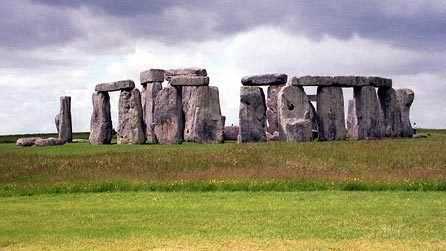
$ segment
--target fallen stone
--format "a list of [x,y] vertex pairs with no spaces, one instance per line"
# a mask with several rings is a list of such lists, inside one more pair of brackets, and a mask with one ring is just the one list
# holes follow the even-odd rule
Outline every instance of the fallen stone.
[[141,98],[140,93],[138,89],[134,89],[130,91],[126,90],[121,91],[119,101],[119,108],[118,115],[119,123],[117,139],[117,144],[141,144],[145,143],[146,139],[145,134],[143,128],[143,114],[142,109]]
[[242,85],[247,86],[262,86],[279,85],[283,85],[287,83],[287,75],[285,74],[276,73],[272,74],[266,74],[260,75],[246,76],[241,79],[241,81]]
[[238,138],[239,130],[239,126],[225,126],[224,129],[224,140],[227,141],[236,141]]
[[318,137],[320,141],[342,140],[346,140],[346,135],[344,106],[343,92],[341,87],[327,86],[319,86],[317,90],[317,105]]
[[239,122],[240,123],[239,128],[238,143],[258,142],[263,142],[267,140],[266,135],[266,111],[265,98],[263,90],[259,87],[249,86],[242,86],[240,89],[240,99]]
[[124,80],[120,81],[107,83],[103,83],[96,85],[95,90],[97,92],[108,92],[124,90],[131,90],[135,88],[135,85],[133,81],[131,80]]
[[404,137],[412,137],[413,135],[413,130],[411,125],[410,116],[410,108],[414,100],[414,96],[415,96],[413,91],[409,89],[397,89],[396,92],[397,106],[400,112],[401,116],[403,130],[402,135]]
[[86,139],[74,139],[73,138],[72,143],[85,143],[90,142]]
[[304,76],[302,77],[294,77],[290,80],[292,85],[301,86],[326,86],[349,87],[361,87],[365,86],[384,87],[392,87],[392,80],[384,78],[376,77],[352,76],[333,76],[335,77],[327,76]]
[[47,139],[37,139],[34,144],[35,146],[39,147],[48,146],[52,146],[61,145],[65,144],[65,141],[61,140],[63,139],[55,138],[49,138]]
[[140,81],[142,85],[144,85],[148,83],[158,82],[162,83],[164,80],[164,74],[165,74],[164,70],[160,69],[150,69],[140,73]]
[[274,131],[274,133],[272,134],[268,132],[266,132],[267,140],[268,141],[280,141],[279,131],[278,133],[278,131]]
[[428,138],[428,135],[426,134],[415,134],[414,133],[413,138]]
[[165,80],[170,81],[173,77],[178,76],[188,75],[191,76],[207,76],[207,72],[206,69],[194,67],[190,67],[192,68],[183,68],[166,70],[164,76]]
[[384,116],[385,136],[388,137],[400,137],[402,134],[403,128],[402,124],[402,120],[400,110],[397,105],[396,93],[394,89],[390,87],[380,87],[378,90],[378,96],[383,112]]
[[170,87],[161,89],[155,99],[154,120],[154,131],[157,139],[160,144],[180,144],[183,142],[184,126],[184,120],[182,108],[181,88]]
[[19,138],[16,142],[16,146],[27,147],[32,146],[34,145],[36,141],[42,139],[39,137],[31,137],[27,138]]
[[275,131],[279,131],[278,111],[277,108],[277,99],[278,93],[280,90],[284,85],[276,85],[272,86],[269,86],[267,92],[267,97],[266,104],[267,108],[266,115],[268,124],[267,126],[267,130],[270,134],[274,134]]
[[56,117],[56,124],[58,127],[57,129],[59,138],[64,141],[67,142],[71,142],[72,140],[72,128],[71,107],[71,97],[67,96],[64,96],[60,98],[60,111],[58,115]]
[[153,122],[154,124],[154,115],[155,99],[157,95],[162,88],[162,84],[159,82],[154,82],[152,83],[147,83],[145,90],[141,92],[141,98],[143,110],[144,131],[148,142],[153,143],[157,143],[154,131]]
[[177,77],[173,77],[169,82],[170,85],[173,86],[208,86],[209,84],[209,77],[205,76],[175,76]]
[[280,90],[278,94],[278,103],[279,131],[280,139],[288,141],[311,141],[313,136],[312,129],[312,124],[310,116],[311,110],[308,98],[303,88],[299,86],[287,85]]
[[101,92],[97,93],[93,93],[92,98],[93,108],[93,112],[91,117],[90,130],[89,142],[94,145],[103,144],[110,144],[112,139],[112,130],[113,132],[112,123],[110,109],[110,98],[108,92]]

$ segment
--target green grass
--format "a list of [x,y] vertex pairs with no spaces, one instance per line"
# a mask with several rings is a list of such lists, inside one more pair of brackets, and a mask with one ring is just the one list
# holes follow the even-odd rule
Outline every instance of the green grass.
[[319,248],[360,249],[442,249],[446,248],[446,199],[445,193],[431,192],[320,192],[240,192],[190,193],[186,192],[166,193],[113,193],[58,195],[43,195],[28,197],[0,198],[0,247],[15,249],[144,249],[156,247],[170,249],[274,249]]

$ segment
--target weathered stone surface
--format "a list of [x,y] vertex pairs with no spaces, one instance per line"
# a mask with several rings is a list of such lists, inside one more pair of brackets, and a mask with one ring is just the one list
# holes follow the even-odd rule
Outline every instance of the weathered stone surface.
[[221,113],[218,88],[211,86],[185,86],[182,91],[182,99],[184,116],[185,120],[184,139],[186,141],[190,141],[200,143],[221,143],[224,141],[223,134],[225,118],[221,116]]
[[224,140],[227,141],[234,141],[238,139],[239,130],[239,126],[225,126],[224,129]]
[[164,78],[165,76],[165,80],[170,81],[173,77],[178,76],[186,75],[193,76],[207,76],[207,72],[206,69],[194,67],[189,67],[191,68],[183,68],[166,70],[165,73]]
[[280,141],[279,131],[278,133],[278,131],[274,131],[274,133],[272,134],[268,132],[266,132],[267,140],[268,141]]
[[93,93],[92,98],[93,108],[93,112],[91,117],[90,132],[90,136],[89,138],[90,144],[96,145],[99,144],[110,144],[112,139],[112,130],[113,132],[112,123],[110,109],[110,98],[108,92],[101,92],[97,93]]
[[55,123],[57,131],[58,135],[59,134],[60,126],[60,119],[61,115],[59,114],[58,113],[55,117]]
[[318,129],[318,137],[320,141],[341,140],[345,140],[347,132],[345,126],[345,120],[344,105],[343,92],[341,87],[328,86],[319,86],[317,90],[317,107]]
[[267,140],[266,135],[266,111],[265,98],[263,90],[259,87],[247,86],[242,86],[240,89],[240,99],[239,122],[240,123],[239,128],[238,143],[256,142],[263,142]]
[[392,87],[392,80],[384,78],[376,77],[352,76],[304,76],[302,77],[294,77],[290,80],[292,85],[301,86],[327,86],[350,87],[360,87],[364,86],[385,87]]
[[396,93],[394,89],[390,87],[380,87],[378,90],[378,96],[383,112],[384,116],[385,136],[388,137],[400,137],[403,131],[402,122],[400,110],[397,105]]
[[329,76],[304,76],[300,77],[292,77],[290,83],[291,81],[291,85],[300,86],[329,86],[333,84],[333,77]]
[[154,131],[157,139],[160,144],[180,144],[183,142],[184,124],[184,120],[182,108],[181,88],[169,87],[161,90],[156,97],[155,101],[154,118]]
[[267,130],[270,134],[274,134],[275,131],[279,131],[278,111],[277,108],[277,99],[278,93],[280,90],[284,85],[275,85],[273,86],[269,86],[267,92],[267,98],[266,102],[267,108],[266,115],[268,124],[267,126]]
[[378,100],[376,92],[374,87],[370,86],[363,87],[358,87],[354,88],[355,109],[356,113],[357,123],[357,135],[351,135],[353,139],[379,139],[385,137],[384,114]]
[[118,111],[119,123],[117,141],[118,144],[141,144],[145,143],[146,139],[145,134],[143,128],[143,114],[142,109],[141,98],[140,93],[138,89],[134,89],[130,91],[126,90],[121,91],[119,101],[119,113]]
[[148,142],[153,143],[157,142],[154,131],[153,122],[154,124],[154,115],[155,99],[157,95],[162,88],[162,84],[159,82],[155,82],[151,83],[147,83],[145,90],[141,92],[141,98],[143,110],[143,118],[144,124],[143,124],[146,137]]
[[350,99],[348,102],[348,107],[347,126],[349,138],[354,139],[358,139],[358,122],[357,117],[355,104],[355,100],[354,99]]
[[209,84],[209,77],[205,76],[187,76],[182,75],[184,76],[177,76],[172,78],[169,82],[170,85],[173,86],[208,86]]
[[34,145],[36,141],[42,139],[39,137],[31,137],[27,138],[19,138],[16,142],[16,146],[27,147],[32,146]]
[[135,85],[133,81],[131,80],[121,80],[123,81],[119,81],[107,83],[103,83],[96,85],[95,90],[95,91],[100,92],[107,92],[125,90],[131,90],[135,88]]
[[410,116],[410,108],[414,100],[414,96],[415,96],[413,91],[409,89],[397,89],[396,92],[397,106],[400,112],[403,128],[402,136],[405,137],[412,137],[413,135],[413,130],[411,125]]
[[415,134],[414,133],[413,138],[428,138],[428,135],[426,134]]
[[[310,114],[310,119],[312,123],[312,127],[313,135],[318,135],[318,125],[317,116],[317,112],[313,104],[309,100]],[[318,137],[313,137],[313,139],[316,139]],[[308,98],[308,95],[307,96]]]
[[150,69],[140,73],[140,81],[142,85],[149,83],[158,82],[163,82],[164,80],[164,74],[165,74],[164,70],[160,69]]
[[260,75],[246,76],[241,79],[241,81],[242,85],[247,86],[260,86],[279,85],[283,85],[287,83],[287,74],[275,73],[273,74],[266,74]]
[[71,97],[67,96],[64,96],[60,97],[60,111],[58,115],[56,117],[56,122],[58,134],[60,139],[66,142],[72,142],[72,128],[71,107]]
[[37,139],[34,144],[34,145],[39,147],[48,146],[52,146],[61,145],[65,144],[65,141],[61,140],[63,139],[55,138],[49,138],[47,139]]
[[284,87],[279,91],[278,96],[279,131],[280,139],[288,141],[311,141],[313,133],[312,132],[312,125],[310,115],[311,112],[310,103],[306,94],[303,88],[299,86],[288,85]]

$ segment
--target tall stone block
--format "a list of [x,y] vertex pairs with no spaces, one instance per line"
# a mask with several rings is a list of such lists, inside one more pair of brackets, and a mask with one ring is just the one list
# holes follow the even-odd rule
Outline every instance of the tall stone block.
[[279,132],[279,121],[278,116],[277,101],[278,93],[280,90],[284,85],[271,85],[273,86],[268,86],[267,93],[267,98],[266,102],[267,108],[266,115],[268,124],[267,126],[267,130],[270,134],[274,134],[275,131]]
[[348,109],[347,124],[348,134],[350,139],[354,139],[357,140],[358,138],[358,123],[356,111],[356,103],[354,99],[350,99],[348,102]]
[[71,97],[67,96],[63,96],[61,97],[60,98],[60,112],[56,118],[57,129],[59,137],[62,141],[67,142],[72,142],[72,127],[71,106]]
[[89,140],[90,144],[96,145],[101,144],[110,144],[112,139],[112,129],[113,131],[110,109],[110,98],[108,92],[97,92],[92,94],[93,112],[91,117],[90,132]]
[[413,130],[411,125],[410,116],[410,108],[414,100],[414,96],[415,96],[413,91],[409,89],[397,89],[396,92],[397,106],[400,112],[401,116],[403,130],[402,131],[402,136],[405,137],[412,137],[413,135]]
[[341,140],[345,140],[347,132],[345,126],[345,120],[344,105],[343,92],[341,87],[325,86],[319,86],[317,90],[317,107],[318,129],[318,136],[320,141]]
[[402,124],[402,120],[400,110],[397,105],[396,93],[394,89],[390,87],[379,87],[378,90],[378,97],[384,114],[385,136],[388,137],[400,137],[402,134],[403,128]]
[[154,131],[154,115],[155,99],[157,95],[162,88],[162,82],[154,82],[152,83],[147,83],[144,90],[141,93],[141,98],[143,110],[144,131],[148,142],[153,143],[157,142]]
[[142,109],[141,98],[140,93],[138,89],[134,89],[130,90],[122,90],[120,94],[119,103],[119,111],[118,115],[119,119],[118,136],[117,140],[118,144],[141,144],[145,143],[146,139],[145,134],[143,128],[143,114]]
[[263,90],[259,87],[251,86],[242,86],[240,89],[240,99],[239,122],[239,130],[238,141],[239,143],[258,142],[262,142],[267,141],[266,134],[266,111],[265,98]]
[[282,88],[279,92],[277,106],[278,104],[279,128],[279,136],[281,140],[292,141],[312,141],[312,133],[311,110],[310,103],[303,87],[289,85]]
[[161,90],[156,97],[155,101],[154,118],[154,131],[157,139],[160,144],[180,144],[183,142],[184,124],[184,120],[182,107],[181,88],[173,87],[168,87]]

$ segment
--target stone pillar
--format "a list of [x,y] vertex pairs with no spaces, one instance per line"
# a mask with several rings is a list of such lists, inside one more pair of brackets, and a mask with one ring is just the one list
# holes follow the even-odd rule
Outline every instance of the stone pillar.
[[363,140],[364,139],[380,139],[385,136],[384,115],[380,104],[379,103],[375,89],[375,87],[371,86],[365,86],[363,87],[355,87],[354,90],[355,108],[358,128],[357,129],[357,139]]
[[414,100],[414,93],[412,90],[408,89],[397,89],[396,92],[397,106],[399,110],[401,115],[402,125],[403,129],[402,134],[403,137],[412,137],[413,135],[413,131],[410,119],[410,108]]
[[271,134],[274,134],[274,132],[279,131],[279,121],[278,116],[277,99],[278,93],[283,86],[286,86],[284,85],[270,85],[272,86],[268,86],[267,93],[267,97],[266,104],[267,108],[266,115],[268,123],[267,128],[267,132]]
[[356,114],[355,100],[354,99],[350,99],[348,102],[348,113],[347,122],[348,134],[350,139],[358,140],[358,122]]
[[118,144],[141,144],[145,143],[146,139],[145,134],[143,128],[143,115],[142,111],[141,98],[139,90],[135,88],[131,90],[122,90],[120,94],[119,103],[119,113],[118,115],[119,119],[118,136],[117,140]]
[[310,104],[307,96],[302,86],[295,86],[289,85],[282,88],[279,92],[277,106],[278,104],[279,126],[279,136],[281,140],[292,141],[312,141],[312,124],[310,116],[311,112]]
[[91,117],[90,132],[90,136],[89,138],[90,144],[96,145],[99,144],[110,144],[112,139],[112,123],[110,109],[110,98],[108,92],[96,92],[92,94],[93,112]]
[[155,100],[156,96],[162,88],[162,82],[153,82],[151,83],[144,84],[144,91],[141,92],[141,98],[143,110],[144,131],[148,142],[151,143],[157,143],[157,141],[153,130],[154,128],[153,122],[154,120],[154,108]]
[[318,136],[320,141],[337,140],[345,140],[346,136],[345,119],[344,107],[343,92],[341,87],[337,87],[329,86],[325,87],[320,85],[317,90],[317,107],[318,129]]
[[183,142],[184,124],[184,120],[182,108],[181,87],[168,87],[161,90],[156,97],[155,101],[154,118],[154,131],[157,139],[160,144],[180,144]]
[[[313,138],[311,139],[317,139],[318,137],[318,125],[317,116],[317,112],[314,106],[310,100],[309,99],[310,114],[310,118],[312,125]],[[307,97],[309,97],[308,94]]]
[[265,98],[263,90],[259,87],[253,86],[242,86],[240,89],[240,99],[239,122],[239,130],[238,141],[239,143],[258,142],[262,142],[267,141],[266,134],[266,111]]
[[378,90],[378,96],[383,112],[384,116],[385,134],[386,137],[400,137],[403,131],[401,114],[399,109],[397,106],[397,102],[396,93],[394,89],[390,87],[379,87]]

